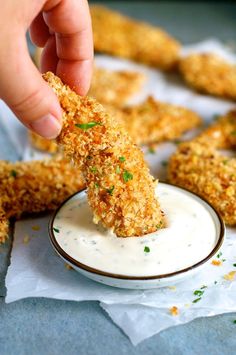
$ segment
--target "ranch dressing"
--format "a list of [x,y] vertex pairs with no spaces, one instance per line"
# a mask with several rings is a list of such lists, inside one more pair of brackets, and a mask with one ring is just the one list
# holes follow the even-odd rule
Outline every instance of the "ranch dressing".
[[82,192],[70,199],[62,206],[54,220],[53,228],[56,240],[62,249],[69,255],[81,263],[98,270],[127,276],[152,276],[174,272],[195,264],[209,255],[217,241],[217,227],[210,208],[201,200],[189,193],[167,184],[159,184],[156,191],[161,207],[165,214],[167,221],[167,227],[141,237],[119,238],[112,232],[104,229],[101,225],[94,225],[92,213],[87,202],[86,192]]

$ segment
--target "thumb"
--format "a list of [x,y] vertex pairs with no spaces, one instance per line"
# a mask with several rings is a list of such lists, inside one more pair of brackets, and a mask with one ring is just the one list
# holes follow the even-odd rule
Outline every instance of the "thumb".
[[7,41],[6,48],[0,50],[1,54],[0,59],[0,96],[7,104],[25,126],[43,137],[50,139],[56,138],[60,132],[61,128],[61,120],[62,114],[60,106],[55,94],[42,78],[40,74],[34,65],[29,55],[26,43],[25,36],[19,38],[19,34],[17,40]]

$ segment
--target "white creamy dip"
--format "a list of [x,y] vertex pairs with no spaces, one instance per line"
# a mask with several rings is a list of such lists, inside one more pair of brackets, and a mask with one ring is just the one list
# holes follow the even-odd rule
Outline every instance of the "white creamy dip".
[[55,218],[53,223],[54,235],[58,244],[70,256],[85,265],[106,272],[129,276],[152,276],[175,272],[195,264],[208,256],[216,244],[219,233],[219,223],[211,208],[199,198],[174,186],[159,183],[156,192],[167,221],[167,227],[156,232],[142,237],[119,238],[113,233],[104,229],[101,225],[95,225],[92,220],[93,216],[87,202],[86,192],[82,192],[76,195],[62,206]]

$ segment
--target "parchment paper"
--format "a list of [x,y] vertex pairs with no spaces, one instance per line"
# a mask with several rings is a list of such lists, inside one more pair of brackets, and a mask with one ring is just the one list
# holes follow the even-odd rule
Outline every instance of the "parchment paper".
[[[225,275],[232,271],[236,271],[236,229],[228,229],[226,239],[218,259],[222,261],[222,266],[216,266],[209,264],[197,275],[177,285],[160,289],[143,291],[118,289],[96,283],[69,269],[53,250],[48,239],[47,225],[50,216],[45,216],[32,219],[22,220],[16,223],[14,241],[11,258],[11,263],[7,273],[6,281],[7,291],[6,302],[10,302],[27,297],[45,297],[80,301],[85,300],[99,300],[102,306],[112,319],[130,338],[133,344],[137,344],[141,341],[171,326],[188,322],[195,318],[202,316],[210,316],[226,312],[236,311],[236,282],[224,279]],[[236,106],[230,102],[194,93],[185,86],[175,74],[167,75],[152,69],[126,61],[106,56],[98,56],[96,59],[97,65],[113,69],[128,69],[139,70],[147,74],[148,80],[141,93],[134,98],[130,103],[138,102],[150,94],[161,100],[189,107],[197,112],[208,122],[216,115],[224,113]],[[19,128],[23,138],[22,128],[17,125],[4,105],[0,103],[0,117],[6,125],[12,141],[20,152],[24,151],[24,159],[41,158],[45,154],[39,154],[27,145],[20,145],[19,134]],[[151,168],[152,175],[164,180],[166,174],[166,168],[163,163],[176,148],[174,143],[166,143],[157,147],[156,154],[152,154],[145,149],[146,158]],[[213,51],[222,55],[235,63],[235,56],[215,40],[209,40],[199,44],[184,48],[183,55],[190,51]],[[175,316],[171,315],[169,309],[174,306],[178,307],[179,315]],[[200,296],[193,293],[200,290]]]

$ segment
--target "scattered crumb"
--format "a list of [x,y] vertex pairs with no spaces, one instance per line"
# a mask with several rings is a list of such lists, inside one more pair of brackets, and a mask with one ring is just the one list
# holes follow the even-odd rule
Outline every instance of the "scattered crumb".
[[188,308],[192,305],[188,304],[183,305],[187,308]]
[[212,260],[211,264],[215,266],[221,266],[223,264],[221,260],[214,260],[216,259]]
[[28,244],[30,239],[29,235],[25,235],[23,239],[23,243],[26,244]]
[[236,271],[230,271],[229,273],[224,275],[224,279],[230,281],[234,281],[235,279]]
[[170,308],[170,313],[172,316],[176,316],[179,315],[179,311],[178,307],[174,306]]
[[175,292],[177,288],[175,287],[177,286],[168,286],[168,290],[169,289],[174,292]]
[[32,230],[37,231],[39,231],[41,227],[38,225],[34,225],[33,227],[32,225]]
[[73,266],[72,268],[69,264],[65,263],[65,268],[68,270],[73,270]]

